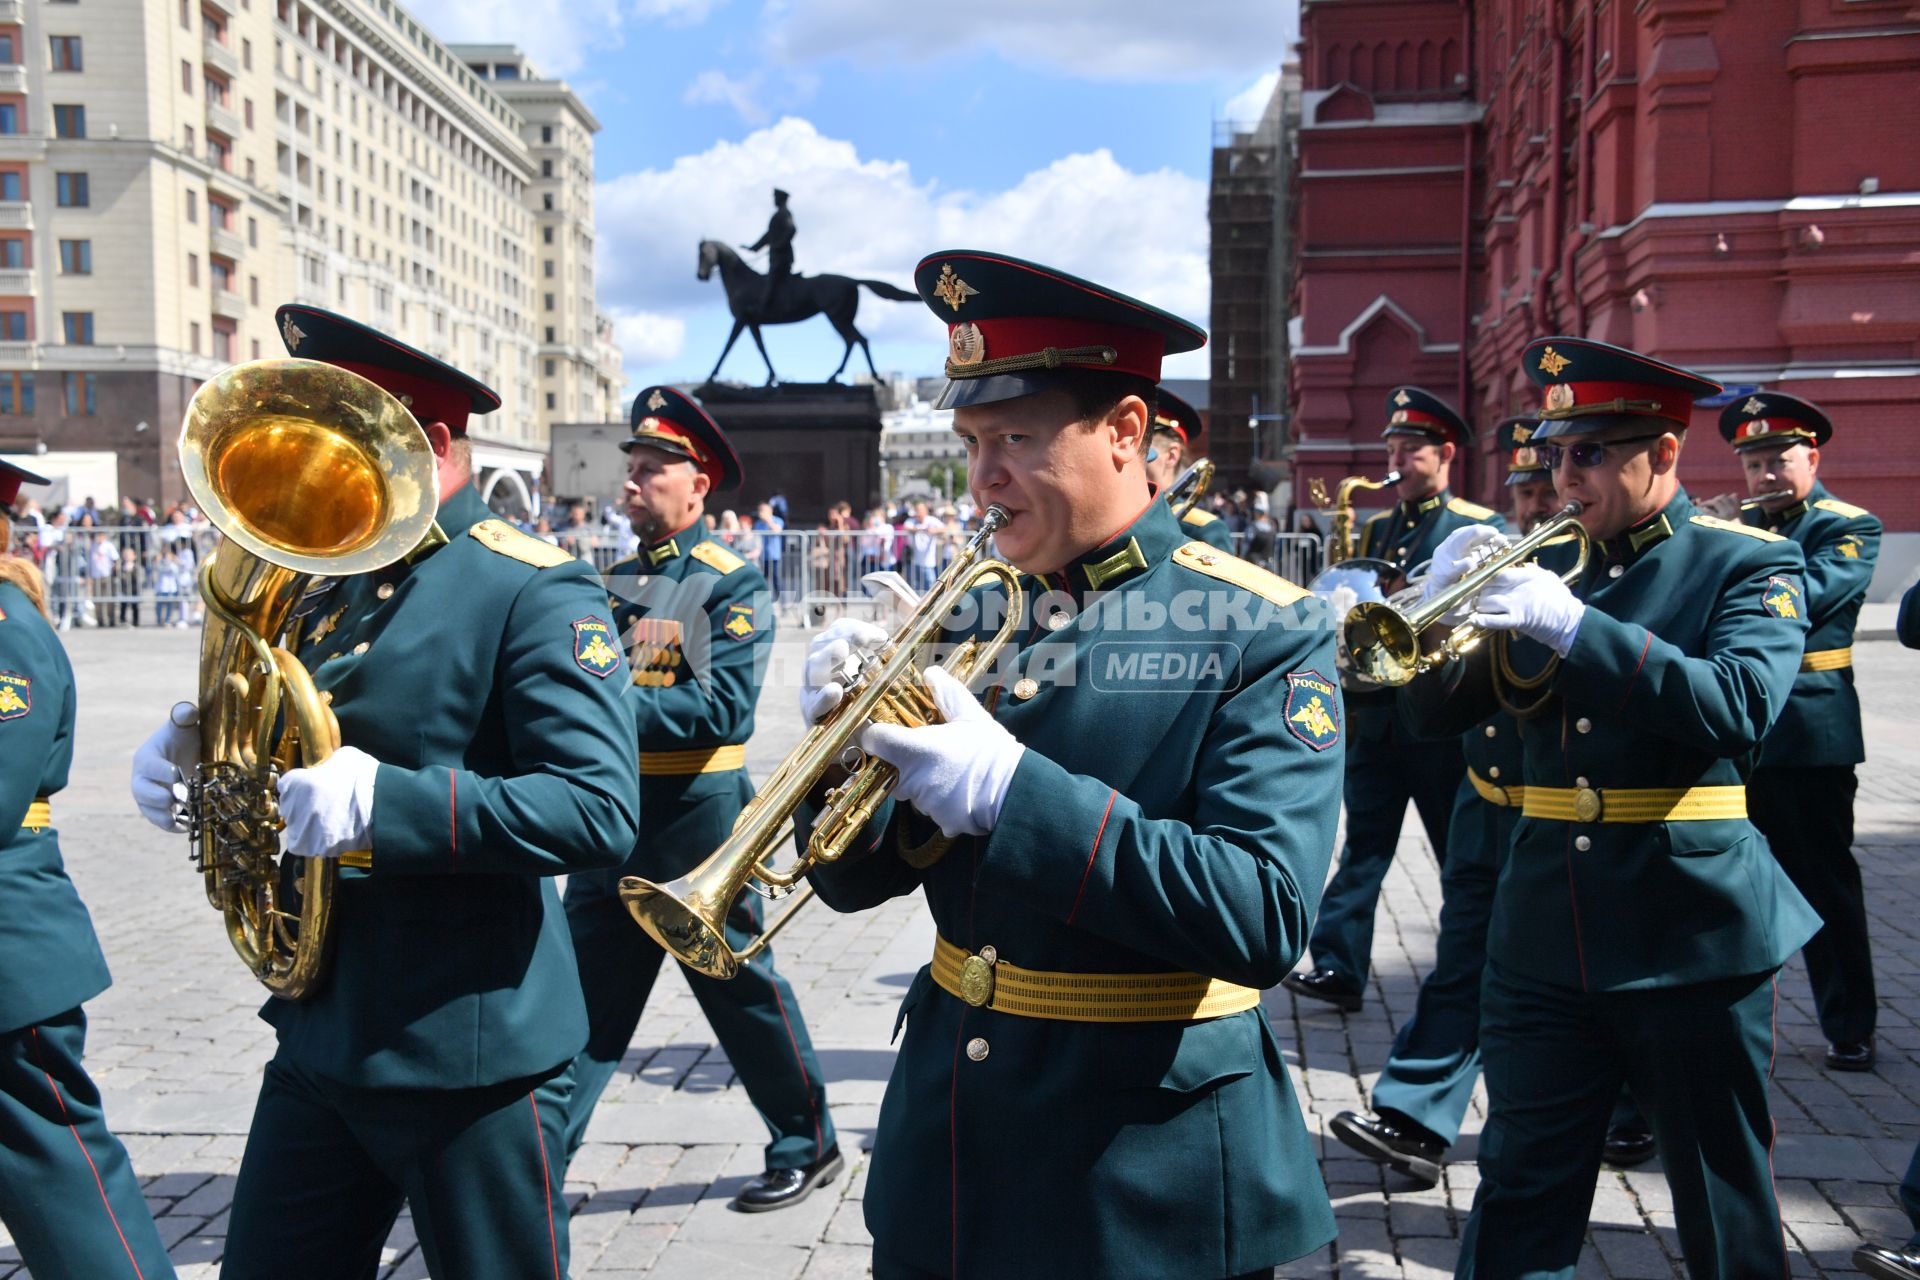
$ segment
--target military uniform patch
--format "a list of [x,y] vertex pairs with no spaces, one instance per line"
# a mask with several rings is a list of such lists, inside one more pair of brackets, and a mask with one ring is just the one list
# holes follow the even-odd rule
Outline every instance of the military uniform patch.
[[721,629],[731,638],[737,641],[745,641],[755,635],[754,611],[751,605],[737,603],[728,605]]
[[31,709],[31,679],[17,672],[0,671],[0,722],[25,716]]
[[1856,559],[1860,558],[1863,544],[1857,536],[1847,535],[1837,544],[1836,549],[1843,557]]
[[1314,670],[1288,673],[1288,694],[1283,710],[1283,718],[1290,733],[1316,751],[1323,751],[1339,743],[1341,736],[1339,720],[1340,706],[1338,695],[1333,684]]
[[619,666],[619,655],[612,642],[613,634],[609,625],[598,618],[589,617],[572,622],[575,635],[574,652],[575,660],[583,669],[596,676],[604,678],[612,673]]
[[1763,593],[1763,604],[1769,613],[1776,617],[1792,619],[1804,616],[1801,589],[1790,580],[1777,576],[1771,576]]

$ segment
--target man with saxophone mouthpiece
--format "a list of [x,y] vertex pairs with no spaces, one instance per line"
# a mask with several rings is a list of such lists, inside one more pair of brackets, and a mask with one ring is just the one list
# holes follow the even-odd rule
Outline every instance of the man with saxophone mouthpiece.
[[1582,1244],[1610,1113],[1624,1081],[1646,1113],[1665,1163],[1681,1249],[1692,1275],[1785,1275],[1789,1268],[1771,1174],[1768,1098],[1777,969],[1819,925],[1749,820],[1744,772],[1789,697],[1807,629],[1807,595],[1800,549],[1777,534],[1699,514],[1678,481],[1677,465],[1694,402],[1719,386],[1683,369],[1592,340],[1553,336],[1526,347],[1523,368],[1544,394],[1534,443],[1593,543],[1586,569],[1571,586],[1538,562],[1496,572],[1475,597],[1469,621],[1497,634],[1405,692],[1405,711],[1428,733],[1459,732],[1493,712],[1502,671],[1545,671],[1537,731],[1525,734],[1522,810],[1493,901],[1480,1033],[1491,1112],[1480,1142],[1480,1186],[1461,1242],[1460,1277],[1571,1276]]
[[12,530],[7,514],[24,484],[46,485],[47,479],[0,460],[0,903],[0,1116],[0,1218],[30,1273],[43,1277],[171,1277],[175,1275],[124,1147],[107,1127],[98,1090],[82,1064],[88,1023],[82,1005],[110,986],[110,976],[88,913],[64,868],[50,798],[65,788],[73,755],[76,689],[69,661],[45,610],[45,584],[31,559],[12,555]]
[[[1202,425],[1199,413],[1192,405],[1163,386],[1158,391],[1146,471],[1156,493],[1164,495],[1195,459],[1192,442],[1200,435]],[[1230,554],[1234,552],[1231,533],[1224,521],[1195,502],[1181,517],[1181,524],[1189,535]]]
[[1778,533],[1798,544],[1806,561],[1806,605],[1810,629],[1791,697],[1761,749],[1759,763],[1748,780],[1748,802],[1753,819],[1787,873],[1825,923],[1804,949],[1830,1070],[1865,1071],[1873,1067],[1877,1001],[1860,871],[1852,853],[1856,767],[1865,757],[1859,703],[1851,670],[1854,628],[1874,571],[1883,526],[1870,512],[1835,498],[1818,479],[1822,450],[1832,437],[1833,425],[1817,406],[1782,392],[1757,392],[1725,407],[1718,429],[1737,451],[1753,499],[1740,514],[1746,524]]
[[[1486,936],[1498,876],[1524,796],[1520,720],[1502,709],[1461,738],[1468,770],[1455,798],[1448,834],[1448,857],[1442,868],[1442,901],[1433,967],[1421,984],[1413,1016],[1402,1024],[1372,1094],[1372,1115],[1342,1110],[1329,1123],[1329,1130],[1345,1145],[1428,1186],[1437,1184],[1447,1148],[1456,1141],[1482,1067],[1479,1045],[1480,989],[1486,962]],[[1513,524],[1523,536],[1560,508],[1551,473],[1530,440],[1539,419],[1515,416],[1497,424],[1496,439],[1510,459],[1505,484],[1511,499]],[[1491,550],[1505,537],[1454,533],[1456,543],[1479,542]]]
[[[1348,831],[1335,874],[1326,891],[1310,944],[1313,967],[1285,978],[1287,989],[1351,1012],[1360,1009],[1369,973],[1376,903],[1393,858],[1410,799],[1415,805],[1438,862],[1444,870],[1448,854],[1448,825],[1457,791],[1464,778],[1465,762],[1457,742],[1419,742],[1399,723],[1390,689],[1349,688],[1346,698],[1351,731],[1344,787]],[[1449,466],[1472,432],[1456,411],[1442,399],[1416,386],[1399,386],[1387,395],[1385,435],[1391,469],[1398,473],[1396,505],[1366,521],[1357,554],[1386,561],[1406,575],[1431,558],[1443,540],[1454,530],[1483,521],[1501,529],[1505,521],[1489,509],[1448,494]]]
[[[371,1276],[402,1203],[409,1205],[430,1275],[463,1280],[564,1275],[568,1240],[562,1123],[573,1057],[587,1041],[587,1017],[554,876],[615,865],[634,844],[639,806],[626,673],[600,581],[587,564],[492,517],[472,484],[468,415],[498,409],[495,393],[456,369],[356,322],[307,305],[282,306],[276,317],[290,355],[339,365],[383,387],[412,412],[437,463],[438,533],[385,569],[335,579],[286,642],[331,702],[343,745],[322,763],[279,778],[279,805],[293,853],[340,859],[330,970],[305,1000],[270,999],[261,1015],[277,1029],[235,1190],[222,1274],[230,1280]],[[169,786],[194,753],[165,728],[136,757],[136,787]]]
[[[996,538],[1033,605],[978,696],[939,669],[925,674],[940,719],[922,727],[868,726],[858,745],[900,770],[895,795],[838,861],[817,866],[811,880],[833,908],[853,912],[922,888],[940,936],[900,1006],[905,1031],[881,1112],[865,1206],[877,1277],[1097,1275],[1110,1278],[1259,1276],[1330,1241],[1335,1228],[1301,1115],[1259,997],[1300,955],[1329,858],[1343,733],[1330,618],[1302,588],[1190,538],[1149,485],[1144,464],[1162,355],[1199,348],[1205,334],[1181,319],[1098,285],[999,254],[961,250],[929,256],[915,272],[921,296],[949,327],[948,390],[977,503],[1010,516]],[[810,650],[803,710],[816,721],[841,704],[845,659],[888,638],[844,629],[823,634]],[[1171,685],[1159,658],[1214,654],[1216,666],[1185,662]]]
[[[642,547],[634,558],[612,566],[607,575],[615,624],[627,644],[634,686],[626,697],[637,724],[644,833],[625,865],[570,876],[565,901],[588,1012],[589,1042],[574,1061],[575,1087],[564,1121],[569,1160],[634,1034],[665,953],[634,921],[616,893],[623,874],[665,883],[689,870],[724,842],[754,790],[743,760],[775,621],[761,573],[707,533],[707,495],[739,490],[744,471],[726,435],[695,401],[668,386],[642,389],[633,405],[625,504]],[[685,977],[769,1133],[765,1171],[739,1192],[732,1205],[747,1212],[781,1209],[798,1203],[842,1169],[819,1066],[794,991],[764,951],[725,982],[683,967]],[[729,943],[744,951],[763,928],[758,895],[742,892],[727,915]]]

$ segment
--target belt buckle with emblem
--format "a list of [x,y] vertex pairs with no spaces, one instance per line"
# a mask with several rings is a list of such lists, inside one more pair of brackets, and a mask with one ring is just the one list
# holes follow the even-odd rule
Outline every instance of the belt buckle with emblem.
[[1577,789],[1574,798],[1574,809],[1576,820],[1583,823],[1590,823],[1598,821],[1602,815],[1604,806],[1600,792],[1590,786]]
[[997,950],[990,945],[981,948],[979,952],[967,956],[962,965],[959,982],[961,998],[969,1005],[975,1007],[986,1007],[993,997],[995,981],[993,967],[997,960]]

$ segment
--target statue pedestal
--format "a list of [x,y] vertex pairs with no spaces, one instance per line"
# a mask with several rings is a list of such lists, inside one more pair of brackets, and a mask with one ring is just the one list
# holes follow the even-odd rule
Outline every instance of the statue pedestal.
[[778,492],[787,498],[789,528],[804,529],[824,523],[829,506],[844,499],[853,505],[856,524],[864,519],[865,511],[880,501],[879,445],[881,429],[880,403],[874,385],[780,383],[767,388],[711,382],[690,391],[730,438],[742,461],[746,477],[741,493],[716,496],[709,510],[730,507],[749,518],[758,504]]

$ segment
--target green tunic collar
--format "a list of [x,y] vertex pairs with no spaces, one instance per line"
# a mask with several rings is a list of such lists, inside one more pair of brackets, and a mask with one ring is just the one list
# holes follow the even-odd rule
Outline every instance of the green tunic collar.
[[689,553],[699,543],[710,539],[703,512],[696,515],[687,525],[643,547],[638,555],[644,572],[658,572],[671,562]]
[[1052,578],[1062,578],[1077,597],[1091,592],[1111,590],[1171,556],[1172,552],[1190,539],[1165,503],[1155,499],[1126,527],[1100,545],[1078,557]]

